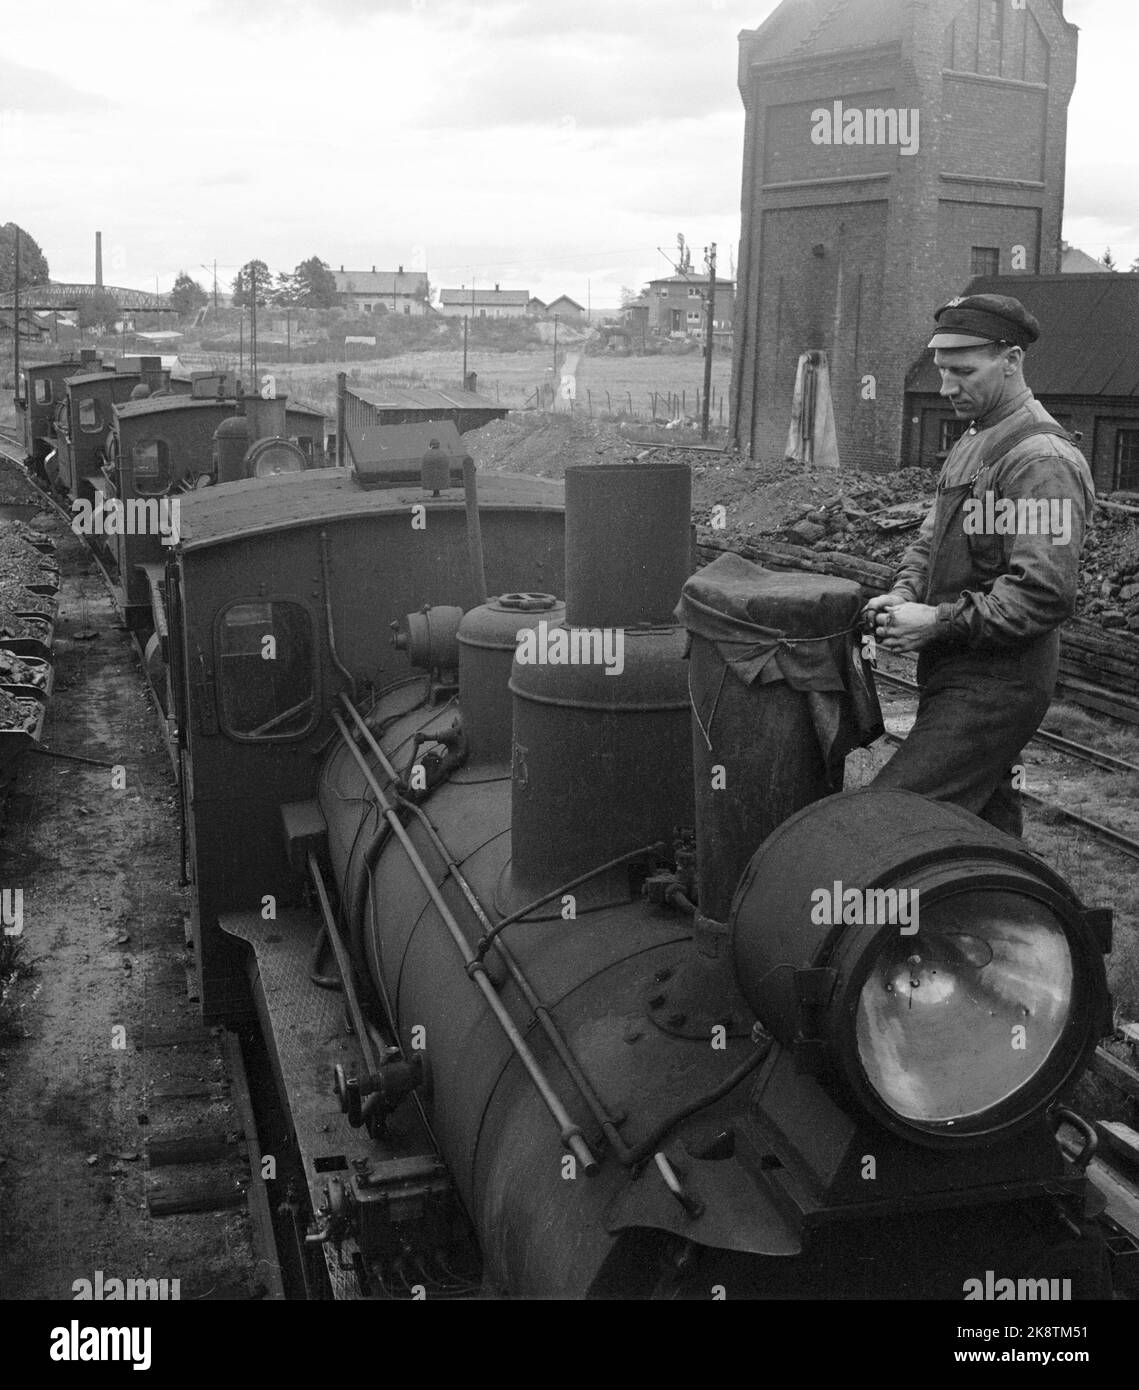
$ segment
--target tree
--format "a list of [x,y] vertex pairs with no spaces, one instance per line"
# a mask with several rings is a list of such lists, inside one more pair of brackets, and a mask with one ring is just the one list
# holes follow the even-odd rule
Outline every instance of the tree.
[[1112,254],[1110,247],[1107,247],[1101,259],[1101,264],[1108,270],[1114,271],[1116,268],[1116,262]]
[[1139,257],[1131,265],[1129,273],[1135,274],[1139,274]]
[[103,287],[80,297],[77,315],[77,324],[82,331],[92,328],[112,331],[120,316],[119,307],[114,295]]
[[0,227],[0,293],[11,292],[15,287],[15,241],[17,228],[20,232],[20,288],[49,283],[49,271],[48,264],[40,247],[32,237],[15,223],[9,222]]
[[331,308],[338,302],[338,292],[335,278],[326,262],[314,255],[298,264],[293,273],[292,278],[295,297],[293,302],[304,307],[317,308]]
[[182,316],[188,316],[208,301],[209,296],[199,283],[183,271],[179,271],[174,283],[170,299],[172,307]]
[[299,303],[297,279],[295,274],[283,271],[278,273],[276,286],[271,295],[271,301],[275,307],[294,307]]
[[620,292],[620,308],[626,308],[635,302],[640,298],[643,291],[638,291],[628,286],[622,286]]
[[272,279],[271,273],[263,260],[255,259],[246,263],[238,272],[233,281],[233,306],[244,307],[255,301],[258,308],[267,305]]

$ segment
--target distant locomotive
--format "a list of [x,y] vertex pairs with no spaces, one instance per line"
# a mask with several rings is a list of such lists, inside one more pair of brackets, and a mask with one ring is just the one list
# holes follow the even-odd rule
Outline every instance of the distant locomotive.
[[[1092,911],[1036,856],[964,812],[905,793],[834,794],[858,713],[875,707],[853,635],[862,595],[844,581],[718,564],[690,580],[690,479],[686,467],[633,465],[567,469],[566,491],[541,479],[487,475],[478,482],[468,459],[463,492],[445,467],[421,487],[340,468],[221,483],[183,497],[181,536],[155,595],[168,648],[204,1015],[211,1020],[260,1019],[316,1213],[308,1241],[323,1250],[336,1293],[405,1296],[478,1287],[507,1296],[960,1296],[964,1280],[990,1267],[1008,1277],[1071,1277],[1077,1296],[1107,1296],[1104,1246],[1085,1213],[1086,1177],[1055,1142],[1056,1104],[1109,1024],[1104,968],[1111,914]],[[871,910],[910,895],[921,916]]]

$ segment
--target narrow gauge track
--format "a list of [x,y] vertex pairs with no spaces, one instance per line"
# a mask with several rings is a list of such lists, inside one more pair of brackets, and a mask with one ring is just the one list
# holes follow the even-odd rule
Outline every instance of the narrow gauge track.
[[[1020,794],[1024,801],[1083,829],[1104,843],[1132,858],[1139,859],[1139,842],[1111,827],[1069,809],[1058,803],[1022,789]],[[1063,755],[1112,773],[1139,773],[1139,765],[1042,730],[1031,741],[1057,750]],[[876,680],[916,696],[919,688],[915,682],[893,674],[875,671]],[[898,747],[905,742],[905,736],[888,731],[885,737]]]
[[[27,475],[20,451],[0,440],[0,453],[53,512],[63,581],[52,657],[57,679],[48,716],[53,742],[98,754],[97,759],[53,748],[54,762],[30,758],[13,798],[0,848],[3,881],[25,885],[28,946],[39,961],[37,976],[45,1004],[26,1011],[26,1041],[5,1054],[0,1126],[7,1161],[0,1171],[5,1297],[71,1297],[76,1279],[148,1278],[180,1282],[178,1298],[280,1299],[284,1295],[265,1183],[253,1179],[262,1162],[249,1100],[264,1078],[251,1078],[237,1036],[201,1025],[176,880],[172,790],[146,687],[117,618],[109,583],[104,594],[88,587],[98,557],[70,531],[70,515]],[[126,776],[122,791],[106,791],[112,765],[121,762]],[[44,1188],[44,1164],[56,1175]]]

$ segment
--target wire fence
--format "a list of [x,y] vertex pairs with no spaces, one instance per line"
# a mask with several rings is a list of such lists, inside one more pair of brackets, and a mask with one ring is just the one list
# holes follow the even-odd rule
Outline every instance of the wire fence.
[[[674,391],[594,390],[590,388],[567,395],[550,381],[540,384],[525,397],[524,408],[556,413],[581,414],[589,418],[664,421],[683,419],[701,420],[703,394],[701,389]],[[720,427],[727,425],[730,415],[729,394],[713,386],[710,396],[710,422]]]

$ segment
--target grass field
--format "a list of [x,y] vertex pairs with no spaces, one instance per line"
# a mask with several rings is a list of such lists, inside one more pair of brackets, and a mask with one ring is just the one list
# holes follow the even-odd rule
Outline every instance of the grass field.
[[[667,419],[681,408],[690,416],[696,415],[696,398],[703,385],[703,360],[700,355],[643,357],[595,356],[582,354],[577,361],[575,410],[600,417],[610,414],[650,419],[656,394],[656,418]],[[546,390],[544,406],[550,408],[550,388],[559,386],[566,356],[559,351],[559,372],[555,381],[552,349],[532,351],[468,353],[468,370],[477,372],[479,393],[516,410],[534,403],[536,391]],[[462,350],[414,352],[373,364],[363,363],[347,366],[349,383],[371,390],[386,385],[446,388],[459,386],[462,375]],[[330,363],[272,367],[273,375],[291,394],[333,414],[335,407],[336,375],[342,364]],[[713,361],[713,422],[721,411],[726,422],[731,361],[725,353]],[[567,408],[562,399],[554,399],[555,409]]]

